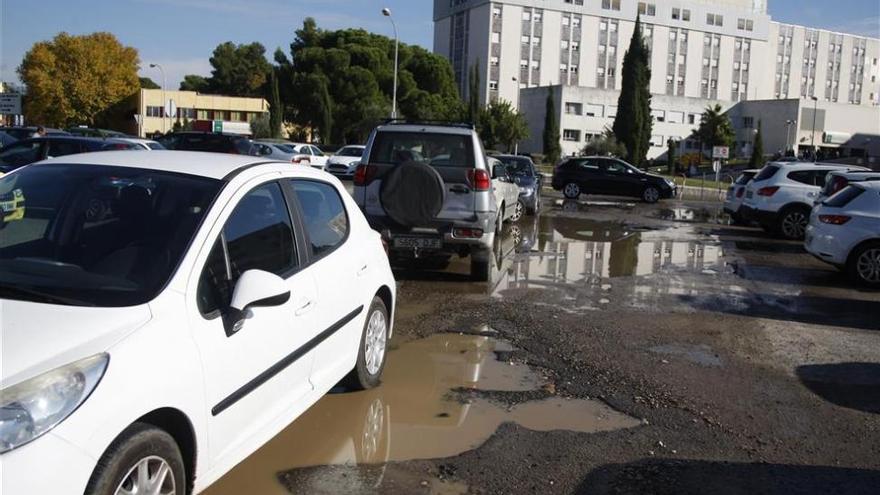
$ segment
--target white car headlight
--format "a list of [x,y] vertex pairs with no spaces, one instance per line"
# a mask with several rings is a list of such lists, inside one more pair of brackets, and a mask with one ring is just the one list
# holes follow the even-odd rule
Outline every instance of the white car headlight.
[[12,450],[45,434],[65,419],[82,404],[94,389],[105,372],[109,358],[109,354],[99,354],[55,369],[0,391],[0,454]]

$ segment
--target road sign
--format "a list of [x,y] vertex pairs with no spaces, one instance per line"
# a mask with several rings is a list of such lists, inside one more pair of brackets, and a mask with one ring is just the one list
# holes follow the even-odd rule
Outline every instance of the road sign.
[[169,99],[165,105],[165,117],[176,117],[177,110],[177,106],[173,99]]
[[222,133],[223,131],[223,121],[221,120],[214,120],[213,123],[213,132],[218,133]]
[[724,146],[714,146],[713,149],[712,158],[721,159],[729,159],[729,148]]
[[2,93],[0,96],[0,115],[18,115],[22,114],[21,107],[21,94],[13,93]]

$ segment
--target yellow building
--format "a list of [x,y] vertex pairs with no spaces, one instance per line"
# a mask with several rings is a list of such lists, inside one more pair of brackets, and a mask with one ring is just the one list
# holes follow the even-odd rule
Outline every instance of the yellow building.
[[[135,120],[137,124],[137,135],[144,137],[159,132],[171,131],[175,122],[183,123],[185,119],[193,123],[195,129],[249,135],[250,131],[250,122],[259,115],[269,113],[269,104],[264,98],[237,97],[203,94],[191,91],[164,91],[160,89],[139,89]],[[166,115],[167,102],[171,102],[172,113]]]

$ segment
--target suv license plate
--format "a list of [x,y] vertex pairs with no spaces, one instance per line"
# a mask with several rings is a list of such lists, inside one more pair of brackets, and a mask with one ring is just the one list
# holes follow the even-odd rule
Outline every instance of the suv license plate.
[[430,237],[396,237],[394,240],[394,247],[399,248],[418,248],[422,249],[431,248],[441,248],[442,244],[440,238]]

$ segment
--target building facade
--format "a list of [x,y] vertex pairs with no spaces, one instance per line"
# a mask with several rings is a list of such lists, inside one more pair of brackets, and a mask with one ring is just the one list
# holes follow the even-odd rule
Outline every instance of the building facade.
[[[174,123],[193,122],[211,122],[211,128],[224,132],[250,135],[250,122],[259,115],[268,114],[269,104],[264,98],[236,97],[205,94],[189,91],[164,91],[160,89],[140,89],[135,98],[135,112],[136,118],[133,123],[138,129],[128,131],[141,136],[152,135],[157,132],[163,133],[172,130]],[[163,102],[173,101],[173,114],[166,114],[166,106]]]
[[[650,89],[654,96],[655,130],[658,138],[686,136],[696,125],[658,132],[671,123],[665,114],[672,110],[674,120],[682,114],[686,122],[695,108],[717,102],[727,109],[739,102],[754,100],[802,100],[811,104],[813,99],[845,113],[845,106],[876,109],[880,103],[880,39],[845,34],[774,22],[768,17],[765,0],[499,0],[434,0],[434,51],[449,57],[462,95],[467,94],[467,72],[475,67],[480,72],[481,102],[500,97],[519,107],[533,87],[560,86],[570,99],[556,100],[561,109],[561,129],[565,129],[567,103],[586,109],[598,104],[605,108],[603,118],[575,128],[581,133],[580,146],[600,122],[604,128],[614,120],[607,111],[621,86],[621,65],[639,14],[643,24],[645,41],[650,50],[651,79]],[[565,150],[576,147],[577,141],[562,139]],[[653,145],[649,158],[664,148]]]

